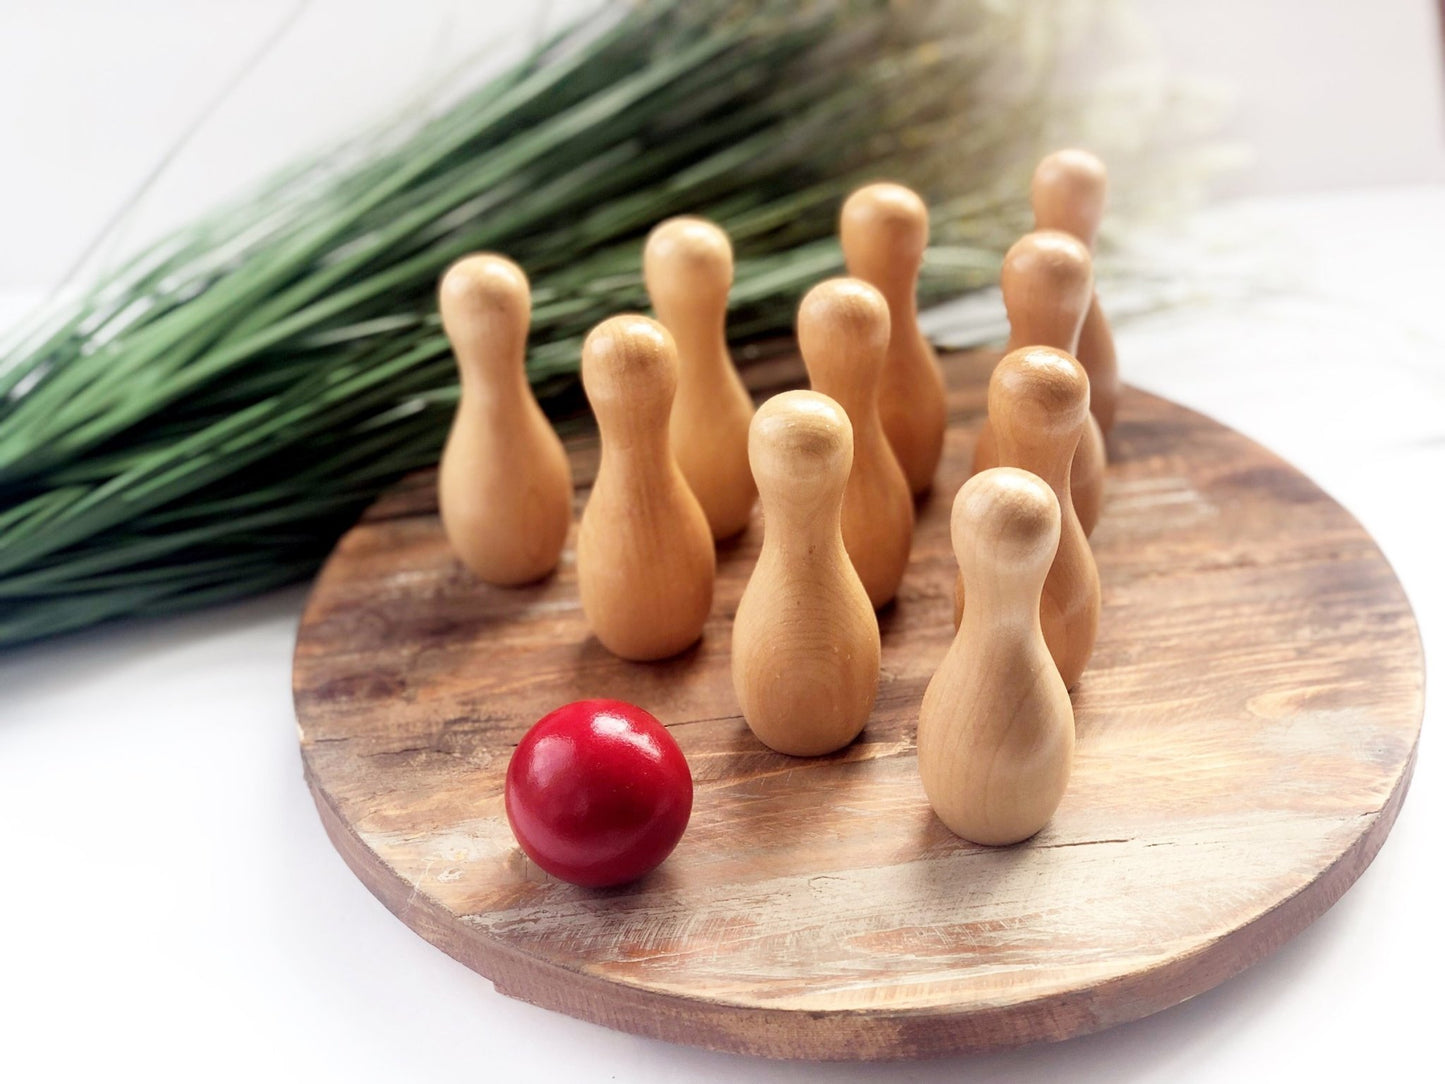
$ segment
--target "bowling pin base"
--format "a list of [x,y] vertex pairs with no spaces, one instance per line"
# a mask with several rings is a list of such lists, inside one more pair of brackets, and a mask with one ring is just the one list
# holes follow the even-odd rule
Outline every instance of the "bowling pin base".
[[[434,514],[434,480],[418,477],[387,497],[340,544],[317,583],[300,628],[293,680],[306,776],[328,834],[361,881],[410,927],[517,998],[622,1030],[717,1049],[786,1058],[899,1059],[1067,1038],[1156,1012],[1219,983],[1273,951],[1329,907],[1366,867],[1392,827],[1413,767],[1422,711],[1422,663],[1417,630],[1401,588],[1365,530],[1307,479],[1267,451],[1204,417],[1131,389],[1122,396],[1102,520],[1094,538],[1105,609],[1093,660],[1074,695],[1077,735],[1073,775],[1058,811],[1040,834],[1014,847],[988,850],[957,839],[930,812],[912,745],[922,691],[953,635],[949,504],[968,472],[984,380],[997,354],[945,358],[952,428],[932,498],[921,505],[912,564],[882,630],[882,679],[870,723],[855,742],[833,756],[800,761],[764,749],[739,718],[729,668],[730,619],[759,549],[759,523],[720,553],[715,603],[700,648],[659,664],[624,663],[587,635],[570,544],[556,576],[529,589],[491,589],[459,571]],[[594,892],[552,880],[523,858],[507,826],[500,795],[509,753],[530,723],[563,702],[596,695],[632,700],[661,717],[688,755],[698,786],[691,826],[671,858],[640,883]],[[797,381],[801,371],[782,363],[747,370],[752,383]],[[573,443],[573,474],[585,487],[595,470],[595,449]]]

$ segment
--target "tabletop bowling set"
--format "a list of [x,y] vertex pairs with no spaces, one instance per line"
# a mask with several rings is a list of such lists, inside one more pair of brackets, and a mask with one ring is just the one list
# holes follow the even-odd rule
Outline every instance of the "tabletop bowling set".
[[[299,626],[293,676],[301,758],[322,824],[345,862],[401,922],[514,997],[635,1034],[772,1058],[889,1059],[992,1050],[1093,1032],[1179,1004],[1260,960],[1327,910],[1381,848],[1409,787],[1424,703],[1420,637],[1403,590],[1366,530],[1296,468],[1218,422],[1117,380],[1112,342],[1094,295],[1088,248],[1103,204],[1103,170],[1088,155],[1064,151],[1041,162],[1032,187],[1035,221],[1001,265],[1009,349],[932,353],[916,331],[914,291],[927,223],[916,196],[891,184],[860,188],[839,209],[847,273],[810,289],[796,325],[802,352],[757,359],[741,394],[724,335],[732,252],[719,228],[691,217],[665,221],[637,248],[656,317],[615,315],[587,337],[581,369],[599,428],[556,442],[524,379],[529,287],[520,269],[500,256],[468,256],[444,276],[439,304],[461,374],[461,396],[439,475],[417,474],[381,498],[335,547]],[[1090,469],[1084,436],[1110,431],[1105,522],[1090,538],[1079,496]],[[984,418],[992,450],[973,457]],[[942,373],[946,409],[931,405]]]
[[[930,489],[942,452],[947,419],[941,369],[917,322],[916,284],[928,237],[928,210],[919,195],[898,184],[871,184],[852,193],[840,209],[840,240],[850,277],[829,279],[808,290],[797,311],[796,338],[812,390],[780,393],[755,410],[727,350],[725,322],[733,268],[730,240],[716,224],[685,215],[658,224],[642,247],[643,278],[657,318],[624,313],[597,324],[582,346],[581,379],[599,430],[600,463],[576,536],[577,581],[581,604],[596,640],[620,658],[643,663],[672,657],[698,641],[713,604],[715,544],[745,530],[760,494],[765,524],[761,552],[735,613],[731,644],[733,686],[744,720],[758,740],[779,753],[806,758],[833,753],[851,744],[867,723],[880,682],[879,610],[893,602],[908,565],[917,497]],[[958,570],[953,641],[918,709],[918,767],[929,803],[950,831],[979,844],[1013,844],[1034,835],[1051,817],[1068,783],[1074,738],[1069,694],[1088,665],[1100,617],[1100,584],[1087,537],[1098,518],[1105,466],[1103,424],[1111,422],[1117,377],[1111,338],[1094,293],[1090,249],[1104,201],[1104,168],[1089,154],[1065,150],[1040,162],[1031,190],[1037,228],[1009,249],[1000,280],[1011,329],[1005,356],[993,372],[972,478],[956,495],[951,525]],[[524,361],[530,301],[524,273],[502,256],[474,255],[458,261],[441,280],[439,308],[461,372],[461,399],[439,472],[439,509],[457,557],[480,579],[503,587],[537,580],[558,565],[570,520],[571,480],[564,452],[527,386]],[[1091,364],[1104,390],[1098,420],[1091,412]]]

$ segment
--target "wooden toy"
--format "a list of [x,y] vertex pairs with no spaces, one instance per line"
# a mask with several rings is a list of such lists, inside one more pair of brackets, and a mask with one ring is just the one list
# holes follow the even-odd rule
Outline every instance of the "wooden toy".
[[685,831],[691,812],[694,789],[690,769],[676,741],[658,719],[640,707],[619,700],[591,699],[568,703],[548,713],[526,732],[509,759],[504,792],[504,812],[519,846],[537,866],[561,880],[588,887],[609,887],[632,882],[653,870],[673,851]]
[[873,705],[879,677],[880,640],[877,620],[867,594],[845,550],[841,529],[842,501],[853,458],[852,428],[842,408],[827,396],[811,391],[787,391],[767,401],[753,419],[749,455],[764,509],[765,531],[759,559],[738,606],[733,627],[731,663],[733,684],[746,721],[759,740],[778,752],[799,756],[820,756],[848,745],[864,727]]
[[[1052,230],[1029,233],[1016,242],[1005,256],[1001,277],[1001,290],[1011,329],[1005,352],[1032,345],[1050,346],[1072,354],[1077,345],[1079,332],[1093,297],[1091,260],[1087,248],[1070,234]],[[1071,490],[1073,505],[1087,538],[1091,535],[1100,515],[1107,462],[1103,433],[1091,414],[1071,465]],[[985,419],[975,451],[974,468],[977,472],[999,464],[991,427]]]
[[878,404],[881,425],[915,495],[924,492],[931,483],[941,455],[947,419],[943,381],[935,353],[918,326],[916,282],[929,236],[928,208],[918,194],[900,184],[876,183],[857,189],[844,203],[840,218],[840,238],[849,274],[870,283],[884,295],[890,312],[890,334],[886,360],[879,385]]
[[[1070,498],[1070,464],[1088,419],[1088,378],[1075,360],[1064,352],[1045,347],[1030,347],[1010,352],[996,367],[989,383],[988,408],[1001,464],[1031,470],[1053,488],[1062,506],[1061,539],[1042,592],[1041,619],[1043,635],[1067,688],[1074,688],[1088,662],[1098,630],[1101,594],[1097,567]],[[959,623],[966,607],[964,578],[960,574],[955,587],[955,624]]]
[[798,343],[812,388],[829,396],[845,409],[853,429],[853,463],[843,498],[842,530],[845,546],[874,607],[881,608],[895,597],[908,562],[914,515],[909,483],[883,432],[877,409],[877,390],[889,339],[889,309],[878,290],[859,279],[837,278],[816,285],[802,300],[797,320]]
[[679,353],[679,380],[669,425],[671,447],[683,474],[702,507],[716,539],[731,538],[746,527],[757,494],[748,462],[748,431],[754,406],[735,368],[726,342],[727,303],[733,276],[732,244],[723,229],[701,218],[686,216],[665,220],[650,233],[644,249],[644,280],[658,319],[672,334]]
[[705,515],[678,468],[668,441],[668,420],[677,380],[676,348],[663,325],[640,315],[622,315],[606,320],[593,329],[582,346],[581,379],[597,421],[602,451],[601,463],[580,524],[577,543],[578,582],[581,605],[599,641],[613,653],[630,660],[654,660],[678,653],[698,640],[711,607],[715,569],[713,537]]
[[[322,824],[355,875],[406,925],[513,997],[631,1033],[775,1059],[904,1059],[992,1049],[1095,1032],[1179,1004],[1266,958],[1330,907],[1368,865],[1386,839],[1407,792],[1419,739],[1424,675],[1419,633],[1402,588],[1367,532],[1308,478],[1250,440],[1184,408],[1126,386],[1111,439],[1109,526],[1094,543],[1110,606],[1085,681],[1073,699],[1077,738],[1067,797],[1039,836],[1011,849],[984,848],[954,836],[932,812],[920,782],[915,739],[922,693],[954,640],[945,585],[955,572],[947,501],[924,501],[899,604],[884,613],[879,695],[863,734],[836,755],[799,760],[766,750],[745,726],[734,695],[728,646],[733,613],[760,554],[761,520],[718,554],[717,599],[698,650],[645,666],[615,658],[590,636],[570,552],[550,579],[509,590],[461,577],[435,514],[435,476],[423,472],[384,496],[338,545],[316,583],[299,628],[293,672],[300,755]],[[601,696],[636,702],[665,720],[693,769],[697,798],[684,840],[660,868],[625,889],[585,890],[544,875],[516,846],[502,807],[507,760],[533,721],[565,702]],[[952,425],[935,485],[951,495],[962,485],[995,351],[942,355]],[[756,396],[802,381],[797,359],[777,357],[743,371]],[[593,482],[599,452],[595,433],[568,439],[581,496]]]
[[547,575],[556,567],[572,520],[572,480],[566,453],[533,395],[525,371],[526,338],[530,321],[530,292],[526,276],[517,265],[501,256],[482,254],[465,257],[449,267],[439,286],[439,304],[444,328],[454,350],[461,382],[457,411],[441,457],[438,479],[438,501],[446,533],[458,558],[482,581],[504,586],[528,583]]
[[1000,466],[975,475],[959,491],[952,510],[952,543],[968,593],[968,604],[954,641],[924,693],[918,724],[918,764],[925,791],[938,817],[957,835],[981,844],[1008,846],[1040,831],[1056,810],[1069,780],[1074,746],[1074,720],[1068,692],[1050,656],[1040,625],[1040,596],[1060,541],[1060,502],[1046,483],[1024,470]]
[[[1107,172],[1102,162],[1088,151],[1069,149],[1052,153],[1041,160],[1034,173],[1030,193],[1036,229],[1057,229],[1075,236],[1092,252],[1105,206],[1107,194]],[[1112,429],[1121,390],[1115,347],[1110,327],[1094,292],[1079,337],[1076,357],[1089,376],[1091,384],[1091,412],[1105,435]]]

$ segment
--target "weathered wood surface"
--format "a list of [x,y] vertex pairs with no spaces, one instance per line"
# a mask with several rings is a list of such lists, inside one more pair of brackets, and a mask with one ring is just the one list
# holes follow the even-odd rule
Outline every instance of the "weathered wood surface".
[[[294,679],[304,769],[329,835],[363,882],[410,927],[514,996],[621,1029],[687,1043],[777,1057],[895,1058],[994,1048],[1091,1032],[1165,1008],[1217,984],[1275,949],[1335,901],[1375,855],[1396,816],[1413,764],[1422,710],[1422,660],[1414,619],[1390,568],[1363,529],[1306,478],[1255,444],[1203,417],[1132,389],[1121,400],[1103,518],[1093,539],[1105,597],[1095,658],[1074,695],[1078,734],[1074,776],[1055,818],[1039,836],[1012,849],[988,850],[955,839],[929,811],[917,773],[913,739],[922,692],[950,640],[954,563],[946,535],[950,498],[965,479],[991,354],[948,358],[951,424],[937,487],[921,507],[916,542],[897,604],[882,613],[882,680],[871,722],[857,741],[833,757],[800,761],[767,751],[740,719],[729,676],[729,625],[759,546],[759,523],[721,552],[715,605],[700,646],[661,665],[619,662],[588,636],[577,599],[571,543],[553,579],[519,591],[480,586],[451,557],[434,512],[434,479],[421,475],[382,500],[340,544],[318,581],[298,634]],[[671,725],[698,783],[692,825],[674,855],[645,880],[621,890],[585,890],[549,879],[524,859],[508,831],[500,795],[507,758],[523,731],[547,710],[582,696],[635,700]],[[585,439],[572,445],[579,509],[596,460]],[[750,371],[756,389],[797,379],[796,365],[783,360]]]

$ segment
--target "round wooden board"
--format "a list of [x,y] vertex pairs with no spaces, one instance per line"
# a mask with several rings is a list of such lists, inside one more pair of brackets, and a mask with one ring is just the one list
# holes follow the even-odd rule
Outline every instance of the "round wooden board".
[[[1078,740],[1074,776],[1052,824],[1028,843],[993,851],[957,840],[931,815],[917,776],[913,735],[922,691],[950,641],[954,563],[946,535],[950,498],[966,476],[992,353],[945,358],[953,420],[934,495],[922,505],[911,563],[897,604],[882,614],[883,670],[876,710],[859,741],[827,759],[788,759],[757,744],[739,716],[729,674],[729,625],[759,546],[760,523],[721,551],[714,611],[700,646],[665,664],[631,664],[612,657],[586,632],[569,548],[557,575],[537,586],[511,591],[477,584],[453,561],[435,515],[432,477],[419,476],[381,500],[339,544],[316,585],[299,632],[293,679],[305,772],[329,835],[361,880],[411,928],[515,997],[629,1032],[773,1057],[877,1059],[984,1050],[1091,1032],[1166,1008],[1219,983],[1278,947],[1336,901],[1378,851],[1397,813],[1412,770],[1424,699],[1417,626],[1395,577],[1364,529],[1306,478],[1262,448],[1200,415],[1130,389],[1113,435],[1105,512],[1094,539],[1105,599],[1096,656],[1075,695]],[[500,790],[511,749],[530,724],[555,706],[586,696],[636,701],[671,726],[698,784],[691,826],[677,850],[656,872],[623,890],[591,891],[549,879],[520,855],[504,816]],[[796,381],[797,363],[785,359],[748,370],[755,391]],[[573,442],[579,511],[596,459],[587,439]]]

